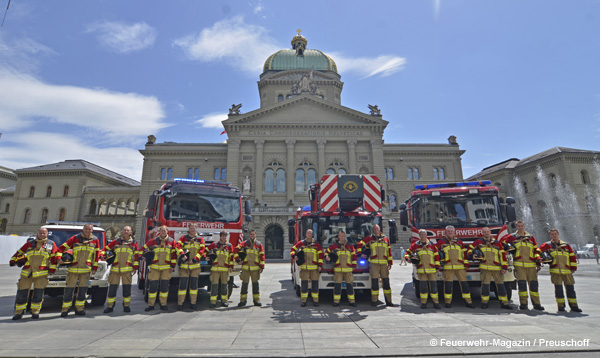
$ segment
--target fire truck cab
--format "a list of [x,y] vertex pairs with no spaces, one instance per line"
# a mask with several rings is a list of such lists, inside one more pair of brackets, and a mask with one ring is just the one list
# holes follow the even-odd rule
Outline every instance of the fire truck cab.
[[[474,182],[441,183],[417,185],[408,200],[399,206],[400,212],[400,224],[404,226],[403,231],[408,226],[412,231],[411,244],[420,239],[417,232],[421,229],[426,229],[429,240],[434,243],[445,237],[445,227],[449,225],[454,226],[456,230],[456,235],[463,243],[467,247],[482,236],[482,230],[485,226],[490,228],[493,236],[500,238],[507,233],[505,222],[513,222],[517,219],[513,205],[516,201],[510,197],[506,197],[506,203],[502,203],[498,196],[498,188],[491,185],[491,181],[472,181]],[[467,272],[467,279],[470,286],[481,287],[479,265],[477,261],[470,260]],[[512,297],[512,290],[516,288],[516,284],[511,256],[507,254],[509,267],[504,277],[508,298]],[[416,273],[417,268],[413,267],[413,282],[417,297],[419,297],[419,283]],[[442,274],[438,271],[438,287],[442,287]],[[460,289],[454,289],[453,292],[460,292]]]
[[[372,228],[375,224],[382,226],[382,199],[385,195],[378,178],[374,175],[332,175],[324,175],[318,183],[311,186],[309,193],[311,205],[300,208],[296,211],[296,217],[288,222],[290,243],[295,244],[304,239],[304,235],[309,228],[313,230],[315,240],[322,246],[323,252],[331,245],[337,242],[337,234],[341,229],[347,234],[347,242],[355,246],[365,237],[372,233]],[[369,263],[367,259],[357,257],[357,267],[353,270],[355,290],[371,290],[371,281],[369,275]],[[335,262],[328,262],[324,260],[323,268],[319,280],[319,290],[333,290],[334,284],[333,274]],[[297,295],[300,296],[300,268],[293,259],[291,263],[292,281]],[[390,242],[395,242],[397,237],[395,223],[392,219],[390,223]]]

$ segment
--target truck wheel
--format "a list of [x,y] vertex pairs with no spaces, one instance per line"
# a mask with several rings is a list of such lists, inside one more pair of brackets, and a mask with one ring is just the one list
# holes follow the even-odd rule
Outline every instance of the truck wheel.
[[95,287],[92,292],[91,296],[92,296],[91,304],[94,306],[102,306],[105,304],[107,297],[108,287]]
[[413,278],[413,285],[415,293],[416,298],[420,300],[420,280]]

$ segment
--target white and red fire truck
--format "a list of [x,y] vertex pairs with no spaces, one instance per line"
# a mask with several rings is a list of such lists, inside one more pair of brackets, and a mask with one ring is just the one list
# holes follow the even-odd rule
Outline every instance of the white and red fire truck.
[[[370,235],[375,224],[382,226],[382,199],[385,195],[378,178],[374,175],[325,175],[309,189],[310,206],[297,209],[296,218],[288,221],[290,243],[294,244],[304,239],[304,235],[308,229],[312,229],[315,238],[322,247],[323,252],[332,244],[337,242],[337,234],[342,229],[347,235],[347,242],[355,246],[366,236]],[[353,285],[356,290],[371,290],[371,281],[369,275],[369,263],[367,259],[357,257],[357,266],[354,270],[354,281]],[[332,290],[334,286],[333,273],[334,263],[324,261],[323,269],[319,279],[319,289],[326,290]],[[300,296],[300,287],[299,266],[292,260],[292,279],[297,295]],[[397,238],[395,221],[391,220],[390,225],[390,239],[393,244]]]
[[[457,238],[463,241],[465,247],[482,237],[482,228],[488,226],[491,230],[493,236],[500,238],[507,234],[506,222],[514,222],[516,218],[515,210],[513,206],[515,199],[507,196],[506,203],[502,203],[498,196],[498,188],[491,185],[491,181],[472,181],[474,182],[441,183],[417,185],[406,203],[399,206],[400,212],[400,224],[411,228],[411,244],[419,239],[418,232],[421,228],[426,230],[430,241],[434,242],[445,237],[445,227],[450,225],[455,227]],[[475,261],[470,261],[467,271],[467,278],[470,286],[481,287],[479,263]],[[508,298],[512,297],[512,290],[516,289],[516,285],[511,255],[507,255],[509,262],[509,268],[504,277]],[[419,297],[419,282],[414,268],[413,281],[417,297]],[[442,289],[442,275],[438,271],[438,287]],[[460,292],[456,282],[453,292]]]
[[[144,238],[140,244],[140,248],[148,241],[155,237],[160,226],[167,225],[169,232],[169,236],[177,240],[188,232],[188,226],[193,223],[197,225],[197,233],[203,237],[207,247],[211,243],[219,240],[219,232],[224,230],[228,232],[229,242],[236,247],[241,238],[243,231],[243,214],[246,214],[246,223],[251,221],[249,201],[244,201],[239,188],[233,186],[228,182],[176,178],[171,182],[165,183],[149,197],[143,228]],[[211,261],[201,261],[201,272],[199,278],[199,287],[209,286],[209,278],[211,266]],[[145,261],[141,259],[138,277],[138,287],[144,290],[147,271]],[[171,287],[177,287],[179,280],[178,266],[176,267],[171,280]],[[230,287],[234,282],[230,280]]]

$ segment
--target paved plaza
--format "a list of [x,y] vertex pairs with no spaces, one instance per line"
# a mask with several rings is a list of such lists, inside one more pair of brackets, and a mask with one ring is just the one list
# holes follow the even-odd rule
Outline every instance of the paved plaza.
[[[468,309],[458,302],[450,309],[420,309],[412,287],[410,266],[394,266],[391,272],[394,307],[371,307],[369,295],[359,295],[357,309],[343,302],[339,308],[332,307],[332,294],[322,294],[320,307],[301,307],[291,283],[289,263],[269,263],[261,279],[263,307],[238,308],[239,289],[234,289],[229,308],[208,309],[208,293],[201,291],[199,311],[176,311],[176,302],[169,300],[170,312],[144,312],[145,305],[141,291],[134,288],[130,314],[122,313],[119,295],[114,314],[103,314],[104,307],[87,307],[85,317],[71,315],[67,318],[60,318],[61,298],[46,297],[40,320],[34,321],[27,315],[20,321],[11,321],[19,269],[0,264],[0,356],[173,356],[282,357],[475,355],[490,356],[538,352],[527,357],[546,357],[550,353],[560,356],[574,356],[575,350],[578,357],[597,357],[600,353],[600,311],[598,298],[600,294],[600,266],[593,260],[582,260],[576,276],[576,288],[582,313],[557,313],[553,287],[546,267],[540,275],[540,296],[546,311],[507,311],[499,308],[499,303],[493,299],[489,309]],[[474,304],[479,307],[478,291]],[[519,296],[514,290],[513,300]]]

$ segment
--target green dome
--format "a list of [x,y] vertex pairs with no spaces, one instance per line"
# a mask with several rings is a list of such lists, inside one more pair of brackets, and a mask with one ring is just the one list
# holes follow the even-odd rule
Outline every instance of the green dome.
[[284,49],[276,52],[267,58],[263,68],[263,72],[272,71],[281,71],[299,69],[326,71],[333,71],[337,73],[337,66],[333,59],[325,54],[321,50],[306,49],[307,40],[299,34],[292,39],[293,49]]

